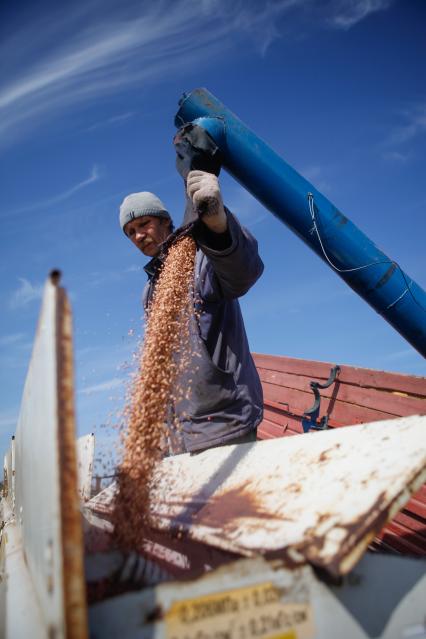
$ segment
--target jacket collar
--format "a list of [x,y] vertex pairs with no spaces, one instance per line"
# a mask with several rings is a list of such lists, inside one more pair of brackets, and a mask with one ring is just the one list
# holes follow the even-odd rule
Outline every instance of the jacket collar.
[[159,255],[161,256],[156,256],[151,259],[143,268],[147,275],[149,280],[150,280],[157,276],[158,273],[164,262],[164,255]]

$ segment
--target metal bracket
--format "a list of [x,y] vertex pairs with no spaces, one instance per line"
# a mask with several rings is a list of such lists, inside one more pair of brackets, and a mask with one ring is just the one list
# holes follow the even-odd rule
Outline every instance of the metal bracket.
[[323,384],[313,381],[310,382],[310,386],[314,394],[314,403],[311,408],[307,409],[304,413],[304,416],[302,420],[302,426],[305,433],[311,430],[324,430],[328,429],[328,422],[329,416],[325,415],[317,422],[319,416],[321,399],[319,389],[326,389],[334,383],[341,370],[339,364],[331,368],[328,380]]

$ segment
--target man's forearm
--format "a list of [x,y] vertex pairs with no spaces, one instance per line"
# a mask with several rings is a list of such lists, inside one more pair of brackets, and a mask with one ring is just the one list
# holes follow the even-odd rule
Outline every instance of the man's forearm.
[[200,249],[208,257],[209,262],[220,285],[220,289],[225,297],[239,297],[245,294],[261,275],[263,271],[263,263],[258,253],[257,242],[251,234],[239,224],[238,220],[227,210],[228,227],[227,232],[230,238],[230,243],[224,248],[219,250],[204,242],[206,236],[194,234]]
[[196,225],[193,230],[194,236],[198,242],[204,246],[216,251],[223,251],[231,247],[232,241],[232,237],[227,224],[225,231],[221,232],[212,231],[201,219]]

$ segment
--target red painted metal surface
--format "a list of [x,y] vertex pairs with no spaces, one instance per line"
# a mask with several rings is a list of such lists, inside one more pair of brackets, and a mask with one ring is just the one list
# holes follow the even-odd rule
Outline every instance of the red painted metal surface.
[[[321,391],[321,406],[320,417],[328,414],[330,427],[339,427],[417,414],[426,415],[426,378],[347,366],[342,366],[336,383]],[[260,354],[253,355],[262,383],[264,395],[264,419],[258,429],[258,439],[267,439],[303,433],[302,424],[303,413],[313,404],[313,394],[310,388],[310,381],[325,382],[329,376],[332,363],[320,362]],[[426,484],[412,498],[405,507],[380,534],[371,547],[404,554],[426,556]]]

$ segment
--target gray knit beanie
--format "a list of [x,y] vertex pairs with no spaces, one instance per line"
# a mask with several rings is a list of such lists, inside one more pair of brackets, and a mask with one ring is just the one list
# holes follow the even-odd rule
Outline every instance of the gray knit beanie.
[[126,196],[121,204],[119,218],[121,227],[123,231],[126,224],[138,217],[148,216],[161,217],[171,220],[171,217],[164,205],[158,197],[152,193],[148,192],[140,192]]

